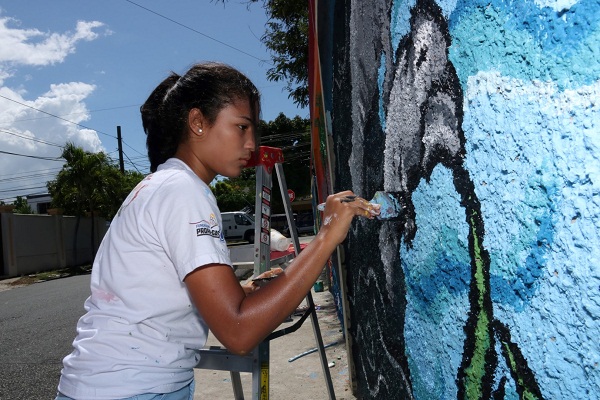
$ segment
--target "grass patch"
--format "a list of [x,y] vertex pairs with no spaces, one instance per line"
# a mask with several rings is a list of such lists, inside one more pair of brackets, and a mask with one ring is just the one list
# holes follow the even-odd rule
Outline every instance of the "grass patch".
[[92,269],[92,265],[88,264],[83,266],[71,267],[63,268],[55,270],[41,272],[22,277],[10,283],[11,286],[16,286],[29,285],[35,283],[72,276],[78,275],[89,274]]
[[35,277],[29,276],[25,277],[22,277],[16,280],[9,283],[10,286],[19,286],[32,284],[37,282],[38,281]]

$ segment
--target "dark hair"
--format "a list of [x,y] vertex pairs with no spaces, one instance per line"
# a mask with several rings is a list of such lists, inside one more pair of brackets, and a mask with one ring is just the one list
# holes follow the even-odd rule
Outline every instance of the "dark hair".
[[[218,114],[223,108],[239,99],[248,99],[253,117],[260,112],[260,95],[253,83],[242,73],[230,66],[223,64],[210,62],[193,65],[184,75],[180,76],[173,72],[155,88],[146,101],[140,108],[143,127],[147,137],[146,142],[151,172],[155,172],[158,166],[174,155],[179,145],[187,139],[186,134],[187,118],[190,110],[194,108],[199,109],[210,124],[214,123]],[[257,126],[259,121],[254,121]]]

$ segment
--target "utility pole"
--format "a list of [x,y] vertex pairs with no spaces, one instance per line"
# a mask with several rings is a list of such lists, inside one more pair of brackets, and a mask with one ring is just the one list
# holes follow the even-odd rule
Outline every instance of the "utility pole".
[[117,126],[117,133],[118,145],[119,159],[120,170],[124,175],[124,163],[123,156],[122,143],[121,130],[121,126]]

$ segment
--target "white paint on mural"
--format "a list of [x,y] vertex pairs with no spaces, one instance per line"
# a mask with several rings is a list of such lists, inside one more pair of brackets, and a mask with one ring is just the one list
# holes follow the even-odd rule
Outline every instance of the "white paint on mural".
[[541,8],[545,7],[549,7],[553,9],[558,12],[570,9],[573,5],[578,3],[580,0],[534,0],[535,4]]

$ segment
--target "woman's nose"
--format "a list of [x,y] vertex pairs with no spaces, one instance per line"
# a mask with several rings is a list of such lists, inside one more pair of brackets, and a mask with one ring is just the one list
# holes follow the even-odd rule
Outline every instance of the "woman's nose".
[[254,132],[251,132],[248,136],[247,140],[246,138],[245,148],[253,150],[255,149],[256,144]]

